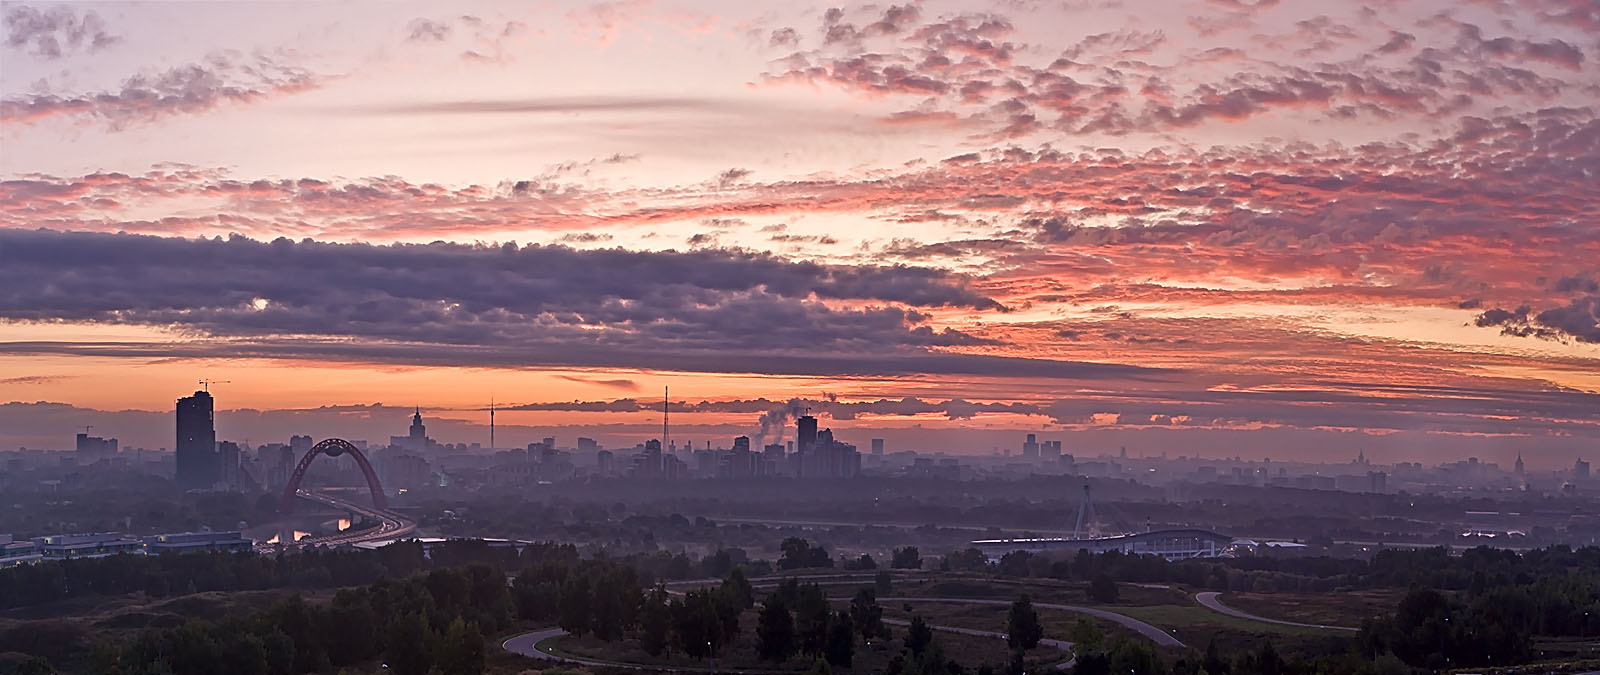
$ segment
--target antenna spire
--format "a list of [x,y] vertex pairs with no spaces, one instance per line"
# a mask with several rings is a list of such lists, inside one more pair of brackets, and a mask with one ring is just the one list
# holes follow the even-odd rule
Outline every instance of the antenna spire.
[[669,447],[669,427],[668,423],[669,405],[669,387],[664,386],[663,401],[663,420],[662,443],[663,451]]
[[493,395],[491,395],[491,404],[489,413],[490,429],[490,451],[492,452],[496,449],[495,440],[495,405]]

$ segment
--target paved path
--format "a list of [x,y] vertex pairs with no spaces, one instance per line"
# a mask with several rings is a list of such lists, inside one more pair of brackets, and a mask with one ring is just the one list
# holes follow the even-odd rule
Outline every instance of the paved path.
[[[1101,609],[1071,605],[1037,602],[1032,603],[1035,608],[1050,609],[1085,614],[1117,623],[1133,630],[1162,646],[1183,648],[1187,645],[1160,628],[1128,616]],[[925,597],[884,597],[879,599],[880,603],[905,602],[933,602],[959,604],[1001,605],[1010,607],[1012,600],[963,598]]]
[[1226,615],[1248,620],[1280,625],[1328,630],[1347,631],[1358,631],[1359,629],[1345,626],[1310,624],[1275,619],[1249,614],[1222,604],[1219,599],[1220,592],[1198,592],[1194,598],[1204,607]]

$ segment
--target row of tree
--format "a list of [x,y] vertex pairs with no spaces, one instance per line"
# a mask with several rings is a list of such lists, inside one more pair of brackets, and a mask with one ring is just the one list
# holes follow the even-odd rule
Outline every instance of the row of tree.
[[261,611],[220,621],[191,620],[176,628],[148,631],[125,646],[104,645],[90,657],[90,672],[120,675],[168,675],[175,673],[206,675],[286,675],[360,666],[380,659],[395,675],[425,675],[435,670],[443,675],[479,675],[487,663],[483,632],[495,632],[511,626],[515,612],[504,574],[494,567],[475,565],[456,569],[439,570],[401,580],[382,580],[367,586],[340,590],[327,605],[307,604],[297,595]]
[[[509,572],[550,564],[565,568],[576,564],[581,555],[574,545],[549,542],[532,543],[520,549],[495,545],[482,540],[464,539],[432,543],[426,550],[419,542],[400,542],[375,550],[313,550],[290,554],[265,556],[246,552],[169,553],[157,556],[130,555],[51,561],[0,570],[0,609],[34,606],[73,598],[141,593],[156,597],[213,591],[334,588],[370,584],[381,578],[399,578],[426,571],[481,563]],[[724,548],[700,558],[663,552],[621,558],[645,586],[657,579],[681,579],[725,576],[734,568],[751,564],[744,550]]]
[[1115,551],[1097,554],[1082,550],[1070,557],[1038,555],[1024,551],[1009,552],[993,563],[976,547],[953,551],[939,559],[940,570],[994,574],[1010,577],[1030,577],[1090,581],[1102,576],[1118,581],[1178,583],[1194,587],[1227,590],[1305,591],[1320,592],[1338,589],[1417,588],[1464,591],[1531,583],[1536,578],[1561,577],[1600,569],[1600,547],[1573,548],[1561,545],[1522,552],[1480,547],[1454,555],[1444,547],[1411,550],[1385,549],[1364,560],[1323,557],[1282,558],[1251,556],[1224,559],[1169,561],[1157,556],[1128,555]]

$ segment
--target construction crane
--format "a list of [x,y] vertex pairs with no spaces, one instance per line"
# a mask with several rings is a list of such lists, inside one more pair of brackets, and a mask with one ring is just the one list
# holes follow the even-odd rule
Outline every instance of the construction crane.
[[209,387],[213,384],[227,384],[232,382],[230,381],[222,380],[200,379],[199,383],[203,388],[204,391],[209,392]]

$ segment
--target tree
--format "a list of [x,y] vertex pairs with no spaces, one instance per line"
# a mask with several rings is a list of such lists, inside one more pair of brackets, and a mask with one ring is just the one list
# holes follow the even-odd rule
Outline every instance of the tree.
[[724,581],[722,587],[736,603],[740,609],[751,609],[754,605],[755,601],[753,588],[741,568],[735,567]]
[[1001,557],[998,566],[999,573],[1005,576],[1028,577],[1030,572],[1029,561],[1035,556],[1028,551],[1018,550],[1007,553]]
[[781,597],[787,607],[792,607],[798,602],[800,584],[798,579],[792,577],[784,580],[778,584],[776,591]]
[[1166,672],[1163,662],[1152,647],[1147,642],[1123,640],[1119,642],[1109,654],[1111,671],[1118,674],[1127,673],[1134,675],[1160,675]]
[[795,623],[800,649],[804,653],[813,655],[822,653],[826,642],[830,611],[826,596],[819,585],[812,583],[801,587],[795,607]]
[[379,646],[378,633],[380,625],[366,589],[344,589],[337,592],[329,608],[326,625],[323,629],[326,637],[327,651],[332,666],[341,667],[368,661],[376,655]]
[[1012,649],[1020,652],[1032,649],[1037,646],[1043,636],[1043,627],[1028,595],[1023,593],[1011,606],[1007,622],[1007,643]]
[[789,537],[780,544],[781,557],[778,562],[778,568],[783,570],[819,567],[833,567],[833,561],[825,549],[820,546],[812,546],[805,538],[795,537]]
[[809,672],[808,670],[808,675],[831,675],[831,668],[826,660],[822,659],[816,659],[812,668]]
[[988,567],[988,557],[976,548],[970,547],[958,551],[954,551],[946,555],[943,560],[942,567],[949,571],[981,572]]
[[874,577],[874,587],[875,591],[878,596],[888,596],[892,590],[892,575],[886,570],[879,570]]
[[1108,675],[1112,673],[1109,654],[1102,651],[1095,651],[1091,652],[1081,652],[1076,655],[1076,664],[1073,671],[1074,675]]
[[[1104,633],[1096,622],[1086,617],[1080,617],[1073,624],[1069,630],[1067,639],[1080,651],[1100,651],[1105,641]],[[1212,645],[1214,650],[1215,644],[1214,639]]]
[[905,640],[905,648],[913,654],[919,657],[933,640],[932,629],[920,615],[913,615]]
[[737,636],[741,631],[739,620],[742,613],[747,607],[739,596],[739,590],[735,587],[724,584],[710,594],[713,607],[720,623],[721,631],[725,641]]
[[1025,675],[1026,672],[1023,651],[1014,648],[1011,654],[1011,657],[1007,665],[1006,672],[1007,675]]
[[450,625],[445,634],[441,647],[438,662],[439,670],[445,675],[481,675],[486,668],[486,654],[483,636],[476,625],[467,622],[458,616]]
[[883,608],[877,603],[875,593],[870,589],[863,588],[859,590],[852,600],[849,610],[853,625],[865,641],[870,641],[872,637],[880,635],[887,630],[882,620]]
[[920,569],[922,565],[919,549],[915,546],[906,546],[906,547],[894,549],[892,556],[890,567],[896,569]]
[[714,655],[726,639],[722,620],[717,611],[713,591],[704,589],[686,593],[681,601],[675,600],[670,606],[677,645],[685,654],[697,659]]
[[1102,573],[1095,576],[1088,587],[1088,595],[1091,600],[1102,603],[1113,603],[1117,601],[1120,595],[1118,587],[1114,580],[1107,574]]
[[384,659],[396,675],[425,675],[434,664],[436,635],[427,624],[420,613],[413,612],[400,617],[390,625]]
[[590,596],[588,578],[573,574],[560,588],[557,601],[559,627],[576,636],[580,636],[586,633],[590,627]]
[[795,628],[793,618],[781,595],[773,593],[764,603],[758,618],[757,634],[760,659],[781,662],[786,661],[795,651]]
[[640,646],[650,655],[657,656],[663,653],[669,645],[669,633],[671,625],[671,617],[667,601],[667,595],[664,587],[656,586],[643,600],[640,612]]
[[828,632],[825,648],[825,656],[827,663],[837,667],[846,668],[850,667],[853,661],[854,639],[855,632],[850,614],[846,611],[840,610],[834,614]]
[[1221,656],[1214,636],[1209,642],[1204,656],[1201,662],[1201,669],[1213,675],[1225,675],[1229,671],[1228,664]]
[[851,570],[873,570],[878,567],[877,562],[868,554],[864,553],[854,561],[845,563],[845,568]]
[[621,596],[622,588],[615,584],[605,583],[597,583],[592,586],[589,595],[590,599],[589,612],[592,632],[598,638],[607,642],[620,641],[624,632],[624,600]]
[[1240,672],[1249,672],[1261,675],[1282,675],[1286,665],[1269,640],[1262,643],[1254,653],[1243,655],[1240,660],[1246,665],[1240,668]]

